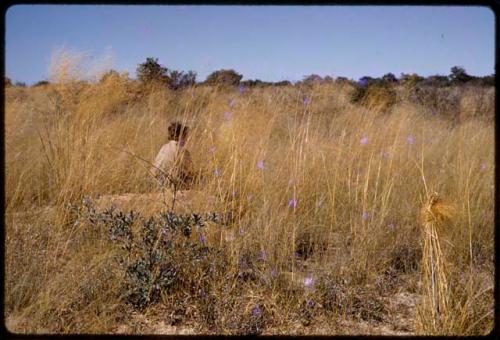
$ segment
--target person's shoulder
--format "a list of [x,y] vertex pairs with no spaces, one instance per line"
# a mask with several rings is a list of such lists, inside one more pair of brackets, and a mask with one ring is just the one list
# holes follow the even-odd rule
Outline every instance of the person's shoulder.
[[169,141],[169,142],[163,145],[161,149],[162,150],[169,150],[178,148],[178,142],[176,141]]

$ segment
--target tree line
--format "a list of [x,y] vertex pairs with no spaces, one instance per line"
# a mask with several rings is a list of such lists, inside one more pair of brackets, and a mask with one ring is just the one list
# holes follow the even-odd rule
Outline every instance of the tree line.
[[[268,82],[257,79],[241,81],[244,76],[232,69],[223,69],[212,72],[203,82],[196,82],[197,73],[193,71],[181,71],[169,69],[158,62],[158,58],[148,57],[146,61],[138,65],[136,69],[137,80],[144,84],[153,84],[167,87],[172,90],[178,90],[198,85],[220,86],[224,87],[235,86],[257,87],[274,86],[300,85],[310,86],[315,84],[342,83],[349,83],[363,87],[374,84],[404,84],[440,87],[465,84],[480,86],[495,86],[495,74],[479,77],[469,75],[463,67],[457,66],[452,67],[449,75],[434,75],[423,77],[416,74],[408,74],[402,73],[399,78],[392,73],[388,73],[378,78],[367,76],[362,77],[357,81],[343,77],[338,77],[334,79],[330,76],[322,77],[316,74],[307,75],[300,81],[293,83],[287,80],[276,82]],[[25,83],[19,82],[13,83],[8,77],[4,77],[5,87],[11,86],[26,87]],[[101,82],[112,76],[119,76],[118,71],[110,70],[101,77]],[[49,84],[45,79],[34,84],[33,87],[41,86]]]

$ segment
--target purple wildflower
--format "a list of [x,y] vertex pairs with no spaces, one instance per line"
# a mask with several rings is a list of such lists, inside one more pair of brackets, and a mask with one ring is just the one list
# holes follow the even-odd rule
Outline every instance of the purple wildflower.
[[234,107],[236,104],[236,100],[235,99],[231,99],[229,102],[229,106],[232,107]]
[[221,173],[220,170],[221,169],[216,168],[214,171],[214,176],[219,177]]
[[271,276],[272,278],[276,278],[277,276],[277,272],[276,268],[273,268],[271,271]]
[[309,105],[311,103],[311,99],[309,98],[305,98],[303,101],[304,105]]
[[206,240],[203,234],[200,234],[199,237],[199,242],[203,245],[205,245]]
[[415,141],[415,137],[411,135],[410,134],[407,138],[407,142],[409,145],[413,145]]
[[486,163],[481,163],[480,168],[481,171],[486,171],[488,167]]
[[304,286],[307,288],[312,288],[314,285],[314,279],[311,277],[306,277],[304,280]]
[[247,88],[245,86],[241,85],[239,87],[239,93],[241,94],[245,94],[243,93],[247,92]]
[[320,208],[323,204],[324,202],[324,198],[319,198],[316,202],[316,207]]
[[264,162],[263,160],[259,160],[257,163],[257,168],[261,170],[264,170]]
[[232,115],[232,113],[228,111],[224,113],[224,118],[227,122],[228,121],[231,119]]
[[306,304],[307,306],[311,308],[315,306],[315,302],[311,299],[307,299]]
[[390,152],[384,151],[381,152],[381,157],[384,158],[388,158],[390,154],[388,153]]
[[250,201],[254,200],[253,199],[253,195],[252,194],[248,194],[247,196],[247,200]]
[[237,192],[236,191],[232,191],[232,197],[235,198],[236,198],[237,194]]
[[291,208],[296,208],[297,204],[297,200],[294,198],[293,197],[290,201],[289,199],[288,206]]
[[213,154],[216,152],[216,148],[217,147],[213,146],[209,148],[209,152]]
[[367,220],[369,217],[369,213],[365,211],[364,213],[363,211],[362,218],[363,220]]
[[243,236],[245,233],[244,229],[242,228],[240,228],[239,231],[240,236]]
[[258,258],[261,260],[266,261],[267,259],[267,255],[265,251],[263,250],[262,249],[259,253]]
[[390,231],[393,231],[395,229],[395,225],[392,223],[391,223],[387,226]]
[[261,306],[257,306],[253,308],[251,312],[253,317],[258,317],[262,315],[262,311],[260,307]]
[[363,145],[366,145],[368,143],[368,139],[367,137],[363,137],[360,139],[360,143]]
[[365,87],[368,83],[367,79],[363,78],[361,78],[358,83],[360,87]]
[[297,259],[298,258],[300,257],[300,253],[296,251],[295,253],[294,251],[294,255]]

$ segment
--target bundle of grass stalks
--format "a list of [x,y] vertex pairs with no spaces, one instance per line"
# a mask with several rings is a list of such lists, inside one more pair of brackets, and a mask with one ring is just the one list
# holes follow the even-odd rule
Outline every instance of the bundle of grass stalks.
[[418,310],[417,327],[420,332],[428,334],[442,334],[446,327],[447,321],[452,316],[450,302],[451,293],[449,283],[449,273],[443,252],[440,243],[440,236],[451,223],[456,211],[453,205],[444,202],[438,194],[435,192],[430,194],[426,203],[421,211],[423,247],[422,266],[422,279],[423,297],[422,302]]

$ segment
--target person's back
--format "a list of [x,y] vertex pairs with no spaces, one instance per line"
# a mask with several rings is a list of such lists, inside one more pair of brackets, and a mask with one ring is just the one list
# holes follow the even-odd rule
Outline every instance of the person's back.
[[184,142],[187,135],[188,128],[178,123],[174,123],[169,126],[169,142],[163,145],[155,159],[152,171],[160,186],[169,185],[175,185],[177,188],[184,187],[192,181],[192,163],[190,155],[188,151],[184,149]]

